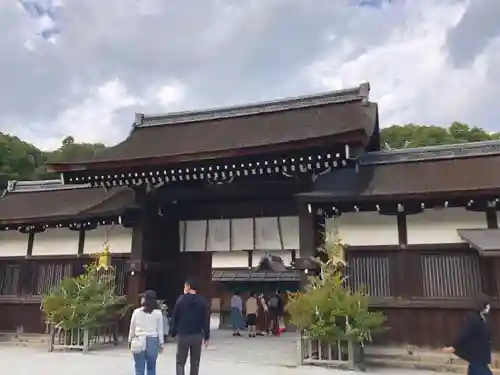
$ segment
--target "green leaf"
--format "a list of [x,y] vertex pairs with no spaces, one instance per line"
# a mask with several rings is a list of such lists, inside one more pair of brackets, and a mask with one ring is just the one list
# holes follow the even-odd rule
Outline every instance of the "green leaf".
[[347,285],[344,273],[346,267],[344,246],[337,234],[326,233],[325,237],[324,246],[319,249],[321,261],[321,276],[311,277],[307,286],[304,291],[296,293],[290,293],[286,310],[289,314],[291,323],[303,330],[313,339],[331,342],[341,340],[351,339],[362,343],[371,340],[373,334],[383,329],[383,325],[386,319],[382,313],[369,311],[368,304],[369,298],[362,290],[352,291]]

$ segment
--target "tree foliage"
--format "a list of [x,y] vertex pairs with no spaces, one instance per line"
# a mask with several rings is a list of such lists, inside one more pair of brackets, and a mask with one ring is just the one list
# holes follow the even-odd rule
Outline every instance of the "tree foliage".
[[344,259],[344,247],[337,235],[327,233],[325,239],[323,248],[318,249],[325,255],[326,261],[317,261],[321,263],[321,271],[319,275],[311,277],[305,291],[290,294],[286,310],[290,315],[291,322],[302,330],[306,331],[309,337],[313,339],[328,342],[351,340],[362,344],[372,339],[372,334],[382,329],[385,317],[382,313],[370,311],[368,307],[369,296],[359,290],[355,291],[348,287],[348,279],[344,276],[347,265]]
[[382,129],[381,133],[382,145],[390,149],[399,149],[409,147],[417,147],[464,143],[480,141],[495,140],[500,139],[500,133],[490,133],[481,128],[475,127],[470,127],[466,124],[458,122],[454,122],[447,128],[436,126],[425,126],[413,124],[397,125]]
[[[56,174],[48,173],[45,167],[46,162],[70,161],[88,159],[105,149],[105,145],[98,143],[76,143],[74,136],[68,136],[63,140],[59,149],[52,151],[42,151],[33,145],[23,141],[12,135],[0,133],[0,175],[5,175],[10,180],[28,180],[58,178]],[[479,127],[471,127],[464,123],[454,122],[447,128],[436,126],[426,126],[413,124],[395,125],[382,129],[381,134],[382,144],[391,149],[398,149],[402,148],[462,143],[477,141],[500,139],[500,133],[490,133]]]
[[69,136],[64,139],[60,148],[54,151],[48,151],[44,152],[33,145],[23,141],[18,138],[8,134],[0,133],[0,175],[4,175],[10,180],[29,180],[59,178],[57,174],[47,172],[45,165],[48,162],[67,161],[90,158],[99,152],[105,149],[104,144],[76,143],[73,137]]
[[129,308],[126,297],[118,296],[115,291],[113,267],[108,270],[100,269],[97,262],[87,266],[84,274],[80,276],[67,278],[52,288],[49,293],[43,296],[41,308],[45,315],[47,323],[58,329],[69,330],[77,328],[82,329],[91,328],[117,320],[123,316]]

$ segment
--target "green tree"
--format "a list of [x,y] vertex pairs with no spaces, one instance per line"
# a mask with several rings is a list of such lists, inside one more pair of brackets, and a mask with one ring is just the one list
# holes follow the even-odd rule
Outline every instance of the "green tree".
[[82,276],[66,278],[51,289],[49,293],[43,296],[41,308],[45,315],[47,323],[58,329],[90,328],[118,320],[127,312],[130,307],[127,302],[126,297],[118,296],[115,291],[115,272],[112,267],[107,270],[101,269],[97,261],[87,267],[85,272]]
[[347,264],[344,260],[344,247],[337,235],[326,233],[324,245],[319,251],[325,255],[326,261],[317,261],[321,263],[321,270],[320,275],[311,277],[305,291],[290,294],[286,310],[290,315],[290,321],[302,330],[306,331],[310,338],[324,342],[331,342],[349,340],[362,344],[372,339],[372,334],[380,330],[386,318],[382,313],[369,311],[368,305],[369,297],[361,291],[353,291],[348,286],[348,280],[344,275]]
[[464,143],[500,139],[500,133],[490,133],[479,127],[470,127],[466,124],[459,122],[454,122],[447,128],[436,126],[426,126],[413,124],[399,125],[394,125],[381,130],[382,147],[393,149],[398,149],[410,147],[416,147],[440,145]]
[[71,136],[66,137],[62,142],[61,146],[58,150],[44,152],[33,145],[23,141],[17,137],[7,134],[0,133],[0,174],[9,180],[30,180],[58,178],[57,174],[47,172],[45,165],[48,161],[70,161],[82,159],[90,159],[99,152],[105,149],[104,144],[98,143],[94,144],[90,143],[75,143],[75,139]]
[[[57,174],[47,172],[45,164],[49,162],[88,160],[106,148],[102,143],[77,143],[72,135],[64,138],[59,149],[52,151],[44,152],[33,145],[23,141],[12,135],[0,133],[0,174],[11,180],[29,180],[58,178]],[[462,122],[453,122],[448,128],[411,124],[390,126],[381,130],[382,147],[395,149],[426,146],[451,144],[500,139],[500,133],[490,133],[479,127],[472,127]]]
[[46,159],[44,153],[33,145],[25,142],[16,137],[6,134],[0,133],[0,174],[4,175],[11,180],[15,180],[32,179],[35,174],[35,171],[45,163]]
[[92,157],[106,148],[104,144],[100,143],[75,143],[73,136],[68,136],[63,140],[60,148],[54,151],[45,153],[47,162],[75,161],[80,160],[87,160],[92,158]]

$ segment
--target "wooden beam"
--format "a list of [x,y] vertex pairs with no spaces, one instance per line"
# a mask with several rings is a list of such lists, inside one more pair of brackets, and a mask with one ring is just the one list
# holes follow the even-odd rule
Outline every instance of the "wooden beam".
[[[488,296],[492,298],[497,298],[498,294],[498,288],[496,280],[497,278],[496,266],[497,260],[492,261],[486,257],[479,256],[479,262],[481,278],[481,288],[483,293]],[[488,207],[485,212],[486,218],[487,228],[492,229],[498,229],[498,219],[496,210],[494,208]]]
[[403,212],[398,212],[397,215],[397,220],[398,238],[399,246],[404,247],[408,246],[408,237],[407,222],[407,218],[405,213]]
[[278,233],[279,238],[280,242],[281,250],[283,251],[285,250],[284,245],[284,243],[282,229],[280,217],[279,216],[275,219],[277,219]]
[[[143,292],[146,285],[145,275],[143,271],[145,260],[145,247],[148,236],[144,234],[149,223],[148,222],[150,213],[145,208],[133,225],[131,250],[129,263],[130,267],[128,278],[128,289],[127,291],[129,302],[134,305],[138,305],[140,293]],[[136,189],[135,200],[136,206],[141,206],[145,203],[146,193],[145,189]]]
[[29,232],[28,237],[27,252],[26,256],[29,257],[33,256],[32,255],[34,244],[35,237],[35,233],[33,232]]
[[498,220],[497,211],[493,208],[487,208],[485,212],[487,225],[487,228],[492,229],[496,229],[500,226],[498,224]]
[[82,228],[79,232],[78,249],[77,254],[79,255],[77,256],[82,256],[84,253],[85,241],[85,237],[86,231],[83,229]]
[[312,211],[311,205],[305,204],[299,204],[299,245],[300,249],[299,252],[301,258],[305,258],[312,257],[316,256],[316,235],[317,237],[316,228],[316,215]]

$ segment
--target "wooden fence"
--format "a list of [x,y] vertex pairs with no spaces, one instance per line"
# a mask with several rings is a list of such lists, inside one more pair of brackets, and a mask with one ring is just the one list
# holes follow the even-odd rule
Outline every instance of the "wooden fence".
[[49,351],[58,350],[66,350],[75,349],[87,353],[90,349],[100,348],[104,346],[116,346],[119,342],[119,328],[118,323],[112,323],[92,328],[77,328],[69,330],[66,330],[51,328],[51,337]]
[[[92,260],[88,257],[43,257],[35,258],[28,259],[20,258],[6,258],[0,259],[0,315],[6,319],[0,319],[0,331],[9,332],[19,331],[27,333],[47,333],[43,314],[40,308],[41,299],[43,294],[48,292],[54,286],[66,277],[78,276],[84,272],[84,266]],[[118,294],[123,295],[127,293],[126,275],[124,271],[127,256],[120,256],[113,259],[112,263],[115,268],[115,287]]]
[[475,298],[481,293],[487,293],[491,297],[493,310],[490,319],[494,346],[500,349],[500,319],[499,304],[500,290],[500,258],[487,259],[489,265],[485,268],[485,261],[473,250],[465,247],[461,244],[452,244],[445,247],[441,245],[409,246],[405,249],[394,247],[363,249],[347,248],[348,282],[355,289],[363,287],[371,297],[371,307],[386,314],[388,330],[374,339],[376,343],[394,345],[413,345],[427,347],[441,347],[452,340],[463,321],[463,316]]

